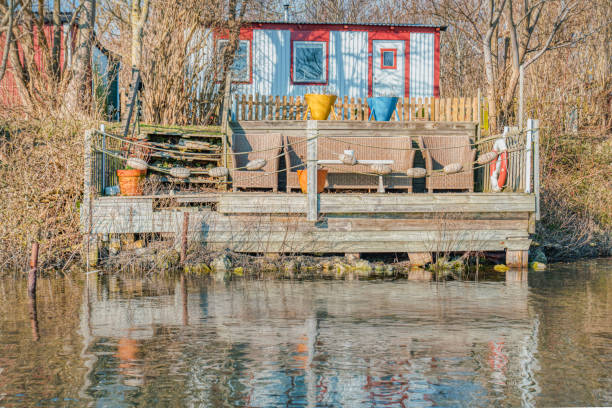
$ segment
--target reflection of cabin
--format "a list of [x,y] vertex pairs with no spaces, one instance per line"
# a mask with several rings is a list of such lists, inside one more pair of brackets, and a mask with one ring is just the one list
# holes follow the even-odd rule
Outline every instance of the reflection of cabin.
[[[235,56],[232,75],[237,93],[246,94],[301,96],[307,93],[331,93],[341,97],[387,96],[412,97],[439,97],[440,45],[440,31],[446,30],[444,26],[404,24],[351,24],[251,22],[241,30],[239,46]],[[216,35],[216,50],[225,46],[227,36]]]
[[[191,286],[157,280],[149,286],[136,279],[106,285],[90,280],[88,308],[81,316],[88,349],[95,350],[105,344],[117,359],[111,360],[99,353],[93,365],[110,373],[98,387],[110,398],[118,396],[114,391],[118,382],[139,386],[142,393],[150,392],[156,381],[155,376],[146,376],[151,364],[147,355],[155,354],[153,359],[167,361],[188,378],[186,396],[208,406],[219,396],[218,383],[233,389],[225,398],[248,399],[247,406],[277,406],[293,399],[333,406],[356,406],[375,397],[435,403],[446,407],[454,397],[471,393],[487,394],[497,384],[515,385],[506,380],[506,372],[523,380],[533,379],[533,367],[537,366],[538,337],[532,335],[538,321],[530,315],[527,302],[528,288],[526,284],[480,284],[457,282],[437,285],[424,282],[380,283],[255,281]],[[478,383],[458,372],[453,376],[453,367],[461,367],[461,371],[480,370],[492,380],[489,384]],[[440,366],[449,368],[449,378],[439,378],[432,374]],[[535,388],[521,387],[521,396],[531,398]],[[446,384],[455,384],[456,394],[449,396]],[[244,386],[232,388],[233,383],[249,378]],[[225,378],[222,367],[236,367]],[[394,332],[381,337],[384,328]]]

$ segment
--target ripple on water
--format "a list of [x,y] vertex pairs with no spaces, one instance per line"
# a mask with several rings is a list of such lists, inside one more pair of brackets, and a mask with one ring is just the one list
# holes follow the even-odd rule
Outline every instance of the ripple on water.
[[139,280],[122,277],[98,277],[85,286],[70,280],[40,280],[38,300],[38,341],[30,318],[24,282],[0,281],[0,350],[0,407],[43,406],[339,406],[361,407],[384,406],[491,406],[612,405],[612,318],[612,261],[600,261],[567,265],[555,265],[545,272],[530,273],[529,282],[451,282],[441,283],[393,281],[311,282],[265,281],[216,284],[204,279],[187,279],[182,283],[162,276]]

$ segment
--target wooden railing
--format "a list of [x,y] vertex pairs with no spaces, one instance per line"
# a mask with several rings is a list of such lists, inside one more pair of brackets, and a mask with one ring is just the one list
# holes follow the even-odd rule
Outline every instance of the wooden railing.
[[[398,116],[394,115],[390,120],[413,121],[419,120],[456,122],[469,121],[479,123],[483,129],[488,128],[488,118],[485,98],[473,97],[437,98],[430,97],[426,98],[405,98],[398,101],[397,110]],[[232,120],[303,120],[308,119],[306,103],[302,97],[262,95],[250,95],[240,94],[235,96],[231,116]],[[336,117],[340,120],[369,120],[370,111],[365,98],[351,98],[345,97],[338,99],[334,107]],[[329,119],[334,119],[332,114]]]

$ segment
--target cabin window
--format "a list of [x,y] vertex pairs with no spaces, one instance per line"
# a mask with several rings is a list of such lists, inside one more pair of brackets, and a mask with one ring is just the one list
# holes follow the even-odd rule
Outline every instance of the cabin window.
[[310,41],[293,41],[293,81],[300,83],[326,83],[326,42]]
[[[250,82],[250,41],[246,40],[240,40],[239,43],[238,48],[234,57],[234,61],[231,68],[232,72],[232,82]],[[222,56],[225,49],[229,42],[228,40],[218,40],[218,55]]]
[[381,69],[397,69],[397,49],[381,49]]

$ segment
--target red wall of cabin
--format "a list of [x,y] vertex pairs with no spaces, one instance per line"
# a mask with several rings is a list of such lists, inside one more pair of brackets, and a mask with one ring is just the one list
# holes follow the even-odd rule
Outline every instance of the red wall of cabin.
[[[15,107],[23,105],[22,103],[13,74],[13,70],[11,66],[9,57],[5,74],[0,84],[0,103],[4,106],[11,106]],[[34,61],[40,70],[44,68],[44,61],[40,43],[37,34],[38,28],[34,27]],[[65,35],[63,25],[60,36],[60,67],[64,65],[65,53],[64,41]],[[45,36],[50,47],[52,47],[53,27],[51,24],[45,24],[44,29]],[[0,50],[4,50],[5,44],[5,34],[0,34]],[[18,51],[20,59],[23,63],[24,58],[23,50],[18,42]],[[74,43],[69,45],[74,49]]]

